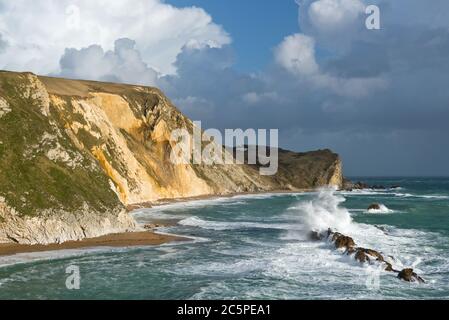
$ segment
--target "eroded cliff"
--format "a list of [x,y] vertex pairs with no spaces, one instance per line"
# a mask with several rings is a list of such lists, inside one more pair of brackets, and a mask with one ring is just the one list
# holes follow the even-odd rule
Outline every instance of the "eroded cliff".
[[107,233],[129,231],[135,228],[134,220],[126,214],[125,205],[156,201],[162,199],[276,190],[295,190],[330,185],[342,185],[342,169],[339,157],[328,150],[305,154],[297,154],[280,150],[280,172],[275,176],[260,176],[257,166],[239,165],[176,165],[169,161],[174,142],[170,140],[172,130],[183,128],[193,132],[193,123],[180,112],[158,89],[138,86],[40,77],[29,73],[0,72],[0,242],[39,243],[61,242],[103,235]]

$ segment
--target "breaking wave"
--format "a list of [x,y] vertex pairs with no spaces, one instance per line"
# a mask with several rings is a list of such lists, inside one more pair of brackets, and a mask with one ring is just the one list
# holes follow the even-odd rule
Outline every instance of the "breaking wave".
[[331,228],[338,230],[341,232],[350,231],[348,230],[352,225],[352,219],[349,211],[340,205],[347,200],[342,196],[336,195],[334,189],[322,189],[315,198],[309,201],[301,201],[294,206],[288,209],[289,215],[295,218],[309,230],[317,231],[321,232]]
[[390,209],[386,206],[382,204],[380,204],[379,207],[379,209],[368,209],[368,213],[377,214],[383,214],[394,213],[395,211]]
[[184,226],[194,227],[198,227],[204,229],[220,231],[228,230],[247,229],[269,229],[290,230],[288,229],[297,230],[302,230],[301,226],[297,226],[285,223],[270,223],[248,222],[225,222],[205,220],[195,216],[179,221],[178,224]]

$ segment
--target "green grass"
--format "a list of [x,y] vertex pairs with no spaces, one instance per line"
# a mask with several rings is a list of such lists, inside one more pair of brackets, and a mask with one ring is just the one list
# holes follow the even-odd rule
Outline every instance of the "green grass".
[[[67,110],[59,111],[52,107],[49,118],[40,113],[40,102],[23,96],[22,91],[28,80],[22,76],[12,76],[0,74],[0,94],[11,106],[12,111],[0,119],[0,150],[0,196],[4,197],[9,205],[13,207],[22,215],[34,216],[46,209],[63,209],[69,211],[79,209],[85,201],[93,210],[102,211],[121,205],[115,194],[110,188],[108,179],[101,169],[91,170],[89,164],[93,161],[88,154],[77,150],[63,129],[67,118],[76,116],[70,109],[72,105],[68,104]],[[57,123],[63,136],[58,139],[59,144],[69,152],[77,152],[83,155],[82,166],[71,168],[65,164],[51,161],[45,156],[46,150],[38,145],[45,131],[56,137],[56,130],[50,125],[50,120]],[[86,134],[81,133],[83,143],[87,146],[99,144],[93,136],[86,132]],[[75,119],[82,123],[83,119]]]

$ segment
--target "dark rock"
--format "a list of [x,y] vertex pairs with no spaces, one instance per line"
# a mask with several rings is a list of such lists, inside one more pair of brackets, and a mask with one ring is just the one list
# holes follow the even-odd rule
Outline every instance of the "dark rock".
[[382,255],[378,252],[374,250],[370,249],[360,248],[356,248],[355,251],[356,252],[355,257],[356,260],[363,263],[368,262],[370,262],[373,257],[376,261],[383,262],[385,261]]
[[358,261],[362,263],[365,263],[370,261],[370,259],[366,253],[362,250],[356,249],[356,253],[354,258]]
[[344,179],[343,184],[342,190],[347,191],[348,191],[352,192],[354,188],[354,184],[355,185],[352,181]]
[[380,204],[371,204],[368,208],[368,210],[379,210],[381,209]]
[[344,248],[347,250],[352,250],[356,245],[353,239],[353,238],[343,235],[339,233],[334,233],[332,237],[332,241],[333,241],[337,249]]
[[[391,263],[387,262],[383,256],[377,251],[370,249],[356,247],[356,243],[354,242],[353,238],[346,236],[338,232],[334,232],[330,227],[327,232],[327,238],[333,241],[337,249],[344,248],[346,249],[346,254],[350,255],[354,254],[354,259],[362,263],[371,263],[373,260],[384,265],[385,265],[385,271],[398,273],[398,278],[410,282],[416,282],[425,283],[424,279],[422,278],[413,271],[413,269],[406,269],[399,271],[394,269]],[[315,232],[311,232],[310,237],[315,240],[320,240],[326,237],[321,233]],[[390,258],[394,260],[391,256]]]
[[311,239],[313,241],[320,241],[324,239],[324,235],[320,233],[315,231],[311,231],[309,234],[309,239]]
[[[354,190],[361,190],[365,189],[378,190],[384,190],[388,189],[388,188],[382,185],[373,185],[371,186],[365,183],[361,182],[357,182],[355,183],[348,180],[344,180],[342,189],[345,191],[349,191],[350,192]],[[389,189],[395,188],[399,188],[399,186],[394,186]]]
[[391,272],[395,272],[394,268],[393,268],[391,263],[387,262],[385,262],[386,266],[385,271]]
[[387,262],[381,254],[375,250],[362,248],[356,248],[355,251],[354,249],[355,253],[354,259],[362,263],[366,263],[366,262],[370,263],[373,258],[378,262],[385,264],[385,268],[384,270],[388,272],[399,272],[394,269],[391,263]]
[[370,186],[362,182],[357,182],[354,186],[353,188],[356,189],[370,189]]
[[144,229],[149,230],[153,230],[157,228],[159,228],[162,226],[158,224],[146,224],[145,226],[144,224]]
[[400,279],[409,282],[416,282],[425,283],[424,279],[419,276],[415,273],[413,269],[409,268],[405,269],[403,269],[403,270],[399,272],[398,277]]

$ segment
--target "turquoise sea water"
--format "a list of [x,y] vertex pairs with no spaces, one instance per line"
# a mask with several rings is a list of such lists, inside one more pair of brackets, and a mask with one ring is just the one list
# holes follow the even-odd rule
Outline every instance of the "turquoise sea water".
[[[205,299],[449,299],[449,178],[395,178],[373,179],[359,178],[371,185],[401,185],[400,189],[372,191],[338,192],[327,190],[315,193],[247,196],[173,204],[135,212],[136,219],[142,223],[156,219],[177,220],[176,226],[159,231],[190,236],[193,240],[186,243],[143,248],[123,249],[94,249],[90,250],[27,254],[0,258],[0,299]],[[406,283],[396,279],[394,274],[381,271],[375,266],[362,265],[333,248],[330,243],[309,241],[306,236],[309,230],[326,230],[329,226],[354,238],[358,245],[378,250],[386,256],[392,256],[391,261],[397,269],[412,267],[426,280],[426,284]],[[79,267],[81,277],[79,290],[67,290],[66,285],[66,268],[73,265]],[[380,203],[385,206],[381,212],[369,212],[365,209],[372,203]]]

